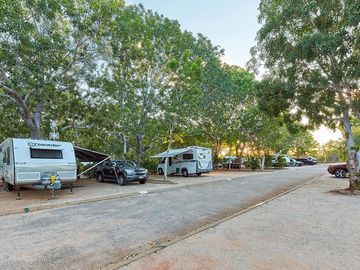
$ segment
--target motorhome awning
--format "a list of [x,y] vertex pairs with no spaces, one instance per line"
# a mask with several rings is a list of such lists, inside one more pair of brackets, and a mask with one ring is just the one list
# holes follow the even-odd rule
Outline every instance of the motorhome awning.
[[76,146],[74,146],[75,154],[76,158],[81,162],[100,162],[105,160],[109,158],[110,156],[105,154],[94,151]]
[[156,155],[152,156],[152,158],[160,158],[169,157],[173,157],[180,154],[184,153],[192,149],[188,148],[182,148],[180,149],[171,149],[167,151],[160,153]]

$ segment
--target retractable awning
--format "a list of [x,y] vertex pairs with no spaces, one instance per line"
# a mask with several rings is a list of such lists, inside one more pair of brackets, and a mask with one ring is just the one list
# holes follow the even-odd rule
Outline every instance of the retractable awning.
[[76,158],[81,162],[93,162],[97,163],[93,165],[93,166],[82,172],[77,175],[78,177],[81,175],[82,175],[91,170],[103,162],[110,158],[110,156],[102,153],[83,148],[76,146],[74,146],[75,154]]
[[75,154],[76,158],[81,162],[100,162],[105,160],[109,158],[110,156],[106,154],[101,153],[91,150],[83,148],[76,146],[74,146]]
[[192,149],[190,148],[182,148],[180,149],[171,149],[167,151],[160,153],[156,155],[152,156],[152,158],[160,158],[169,157],[173,157],[180,154],[184,153]]

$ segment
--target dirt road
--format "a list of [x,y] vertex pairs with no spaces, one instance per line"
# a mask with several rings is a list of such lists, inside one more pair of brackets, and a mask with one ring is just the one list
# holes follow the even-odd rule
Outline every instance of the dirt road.
[[338,194],[328,193],[330,189],[341,188],[347,185],[347,180],[340,180],[327,175],[321,179],[304,186],[299,189],[212,228],[181,241],[158,252],[121,268],[123,270],[164,270],[168,269],[175,270],[195,269],[228,270],[242,269],[247,270],[293,270],[316,269],[323,270],[336,269],[359,270],[360,238],[358,232],[360,225],[360,196],[346,196]]
[[325,172],[325,166],[319,166],[299,168],[292,170],[285,170],[277,173],[245,177],[234,180],[208,183],[203,185],[184,187],[126,198],[105,201],[17,215],[5,216],[0,218],[0,230],[1,234],[0,245],[2,249],[0,256],[0,269],[97,269],[116,264],[127,256],[141,252],[152,247],[155,243],[174,239],[205,224],[213,222],[268,197],[302,183],[311,178],[319,176]]

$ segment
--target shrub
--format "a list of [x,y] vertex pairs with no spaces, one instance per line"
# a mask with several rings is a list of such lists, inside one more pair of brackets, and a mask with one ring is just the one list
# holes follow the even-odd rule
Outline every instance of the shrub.
[[277,159],[276,167],[281,168],[285,167],[286,165],[286,161],[284,157],[283,156],[279,156]]
[[267,168],[271,168],[272,166],[272,156],[266,156],[265,159],[265,167]]
[[149,158],[150,159],[145,159],[142,163],[142,167],[146,168],[149,172],[150,173],[156,172],[157,169],[158,161],[157,159],[153,159]]
[[360,191],[360,172],[358,173],[357,174],[357,179],[355,183],[355,190],[356,190]]
[[245,162],[246,167],[250,167],[252,171],[255,171],[258,167],[259,169],[259,159],[256,157],[248,157],[246,163]]

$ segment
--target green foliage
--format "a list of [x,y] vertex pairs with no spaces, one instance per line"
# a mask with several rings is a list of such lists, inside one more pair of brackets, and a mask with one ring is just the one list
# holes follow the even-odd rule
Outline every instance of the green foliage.
[[271,168],[272,166],[272,156],[271,155],[267,155],[265,158],[265,167],[267,168]]
[[259,20],[262,26],[257,35],[257,45],[251,49],[253,57],[248,65],[256,69],[263,65],[267,70],[265,78],[258,86],[259,107],[271,116],[284,116],[288,123],[299,121],[304,114],[309,120],[309,126],[317,127],[321,124],[326,124],[333,128],[340,126],[344,128],[348,151],[355,145],[350,124],[351,118],[360,118],[359,101],[360,92],[359,51],[359,43],[360,29],[359,25],[360,11],[359,1],[355,0],[308,1],[262,0],[259,9],[260,13]]
[[74,122],[73,114],[78,112],[80,119],[83,106],[77,106],[83,102],[78,90],[84,85],[83,75],[94,68],[96,59],[93,48],[93,40],[99,39],[105,29],[108,29],[112,15],[123,6],[123,1],[99,1],[95,4],[91,0],[63,1],[40,0],[32,1],[19,0],[15,5],[13,1],[3,0],[0,6],[0,73],[0,96],[8,100],[16,109],[20,119],[27,127],[31,136],[37,138],[47,134],[47,130],[41,130],[44,121],[48,123],[51,118],[67,124],[68,121]]
[[[61,140],[72,141],[81,146],[107,153],[115,157],[121,157],[123,146],[122,136],[126,137],[128,149],[127,158],[134,159],[153,170],[156,164],[149,156],[170,147],[182,147],[190,145],[199,145],[213,148],[215,163],[222,146],[236,147],[240,157],[246,149],[257,155],[262,156],[280,152],[309,153],[314,142],[298,123],[300,119],[284,111],[293,104],[292,99],[301,91],[309,91],[301,79],[297,90],[298,78],[288,78],[280,72],[257,83],[254,74],[240,67],[227,65],[222,62],[223,50],[201,34],[195,36],[190,32],[182,31],[178,22],[167,18],[142,6],[126,5],[121,0],[107,1],[75,0],[56,1],[44,0],[29,1],[21,0],[17,6],[11,0],[2,0],[0,7],[0,45],[0,139],[7,137],[27,137],[29,133],[35,137],[46,137],[50,130],[49,126],[50,120],[57,120]],[[317,41],[312,37],[306,37],[301,43],[307,55],[311,55],[310,45]],[[259,35],[262,41],[272,43],[267,33],[273,33],[272,29],[264,29]],[[329,103],[335,95],[331,94],[318,96]],[[274,49],[270,43],[268,53],[275,57]],[[305,107],[311,113],[314,109],[317,104]],[[253,169],[259,165],[252,157]],[[346,23],[353,28],[354,19]],[[288,63],[292,59],[287,58],[280,63]],[[324,85],[325,81],[321,78],[318,86]],[[269,4],[273,8],[269,1],[263,1],[263,6]],[[316,79],[316,74],[311,74],[310,78]],[[262,7],[262,13],[268,11]],[[289,72],[293,69],[286,67]]]
[[[338,0],[328,1],[285,1],[261,0],[259,21],[263,24],[257,36],[258,44],[252,50],[254,58],[249,64],[254,67],[263,64],[268,68],[268,77],[261,82],[259,87],[261,96],[260,104],[267,112],[278,115],[296,105],[298,109],[292,112],[293,117],[297,119],[304,114],[311,120],[310,124],[317,125],[325,122],[331,125],[337,125],[338,123],[334,115],[339,116],[346,110],[353,110],[358,115],[356,97],[360,96],[359,91],[358,44],[359,28],[357,19],[360,15],[359,3],[354,0],[342,1]],[[352,109],[345,104],[351,104]]]
[[357,178],[355,182],[355,190],[360,191],[360,173],[359,171],[356,175]]
[[157,171],[158,160],[157,159],[145,158],[142,164],[143,167],[147,169],[148,169],[149,173],[153,173]]
[[259,160],[259,158],[254,156],[249,156],[248,158],[247,156],[247,161],[245,162],[245,166],[251,168],[252,171],[254,171],[260,167]]
[[284,168],[286,165],[286,161],[284,157],[285,156],[279,155],[281,156],[278,156],[276,164],[276,167],[280,168]]
[[334,141],[332,140],[321,146],[319,153],[320,161],[325,162],[333,162],[340,161],[345,162],[347,159],[347,154],[346,143],[344,140],[340,140]]

